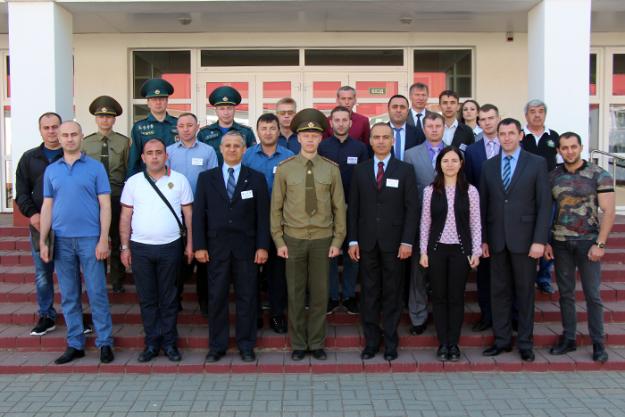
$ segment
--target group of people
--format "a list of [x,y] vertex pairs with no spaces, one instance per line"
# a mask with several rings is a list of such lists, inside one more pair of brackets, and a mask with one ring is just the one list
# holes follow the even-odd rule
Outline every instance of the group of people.
[[303,360],[307,354],[324,361],[326,317],[343,307],[349,314],[360,314],[365,344],[360,358],[370,360],[384,347],[384,360],[398,358],[398,328],[403,309],[407,306],[412,336],[425,332],[431,310],[439,346],[435,354],[442,361],[460,361],[459,341],[464,317],[465,285],[471,269],[476,269],[480,316],[472,331],[493,330],[495,343],[482,353],[488,357],[512,350],[513,329],[517,331],[517,346],[522,361],[533,361],[534,288],[552,294],[551,271],[554,261],[564,333],[550,353],[558,356],[576,349],[575,283],[578,270],[586,300],[594,360],[604,362],[608,357],[604,346],[603,309],[599,291],[601,258],[615,217],[614,181],[606,171],[582,158],[582,139],[574,132],[559,134],[545,127],[547,105],[535,99],[525,105],[526,127],[513,118],[500,118],[497,106],[468,100],[461,104],[457,93],[447,89],[438,96],[441,114],[427,110],[428,86],[417,82],[410,87],[409,96],[395,95],[388,100],[388,123],[369,124],[368,118],[355,112],[356,92],[350,85],[341,87],[329,118],[315,108],[298,111],[292,97],[278,100],[275,113],[262,114],[255,123],[259,141],[250,128],[234,121],[241,95],[230,86],[219,87],[208,96],[219,120],[201,129],[194,113],[171,116],[166,109],[174,87],[163,79],[146,80],[141,90],[151,113],[133,125],[130,139],[112,130],[123,108],[110,96],[97,97],[89,107],[99,131],[84,138],[81,125],[49,111],[38,119],[43,144],[23,154],[17,169],[17,205],[30,221],[40,319],[30,334],[40,336],[56,328],[52,271],[57,273],[67,334],[67,349],[56,361],[59,365],[84,356],[86,322],[81,311],[82,274],[88,295],[101,362],[114,361],[111,317],[106,284],[108,257],[112,293],[124,292],[125,270],[132,268],[145,335],[145,345],[137,360],[147,363],[162,352],[172,361],[182,360],[177,345],[177,320],[184,282],[195,272],[199,309],[209,320],[209,350],[205,361],[218,362],[228,350],[230,285],[234,287],[236,313],[235,338],[242,361],[255,361],[256,331],[262,326],[261,289],[266,289],[272,331],[289,334],[292,360]]

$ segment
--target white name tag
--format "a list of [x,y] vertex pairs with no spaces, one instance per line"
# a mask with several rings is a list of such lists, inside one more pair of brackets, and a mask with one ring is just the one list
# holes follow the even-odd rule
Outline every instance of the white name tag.
[[398,188],[399,184],[399,183],[398,179],[390,179],[390,178],[386,180],[386,187],[394,188]]
[[358,157],[350,156],[348,156],[347,159],[347,164],[357,164],[358,162]]
[[203,158],[192,158],[192,165],[195,166],[202,166],[203,164]]
[[244,199],[248,199],[253,198],[253,191],[251,190],[241,191],[241,198]]
[[467,145],[463,143],[464,144],[460,144],[459,149],[464,152],[466,150],[467,146]]
[[274,166],[273,169],[273,174],[275,174],[277,169],[277,166]]

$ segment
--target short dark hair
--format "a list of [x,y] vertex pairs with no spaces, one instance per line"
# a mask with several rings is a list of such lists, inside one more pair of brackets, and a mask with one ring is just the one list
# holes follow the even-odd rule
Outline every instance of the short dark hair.
[[576,138],[579,145],[582,145],[582,140],[579,134],[576,133],[571,131],[566,131],[568,132],[562,133],[559,137],[558,143],[557,145],[559,149],[560,143],[560,139],[567,139],[572,137]]
[[54,112],[44,112],[38,119],[38,126],[41,126],[41,120],[45,117],[55,117],[58,119],[59,123],[59,126],[62,122],[62,119],[60,115],[58,113]]
[[459,97],[457,93],[455,91],[451,90],[443,90],[439,95],[439,104],[443,96],[453,97],[456,98],[457,101],[459,101]]
[[405,100],[409,108],[410,104],[410,102],[406,96],[399,94],[397,94],[390,97],[387,103],[387,107],[390,106],[391,101],[394,99],[399,98]]
[[330,114],[330,118],[332,117],[334,113],[339,112],[344,112],[351,113],[349,109],[347,107],[343,106],[337,106],[332,109]]
[[181,119],[183,117],[192,117],[197,123],[198,121],[197,116],[194,114],[190,112],[182,112],[178,117],[178,119]]
[[497,127],[497,131],[499,131],[500,127],[503,126],[515,125],[519,133],[523,131],[521,123],[516,119],[512,118],[504,118],[498,123]]
[[423,126],[425,126],[426,120],[430,120],[434,121],[435,120],[440,120],[444,125],[444,119],[442,115],[436,112],[427,112],[424,118],[423,119]]
[[163,140],[159,138],[152,138],[144,142],[144,143],[142,147],[142,153],[144,153],[146,145],[155,141],[159,142],[163,146],[163,150],[166,151],[166,146]]
[[261,122],[266,123],[270,123],[275,122],[278,127],[279,127],[279,120],[275,114],[273,113],[262,113],[257,120],[256,126],[257,130]]
[[488,104],[481,105],[478,112],[487,112],[493,110],[495,111],[498,116],[499,114],[499,110],[495,105],[486,103]]
[[416,82],[412,84],[409,89],[409,93],[411,93],[414,89],[423,90],[425,90],[429,95],[429,89],[428,85],[421,82]]

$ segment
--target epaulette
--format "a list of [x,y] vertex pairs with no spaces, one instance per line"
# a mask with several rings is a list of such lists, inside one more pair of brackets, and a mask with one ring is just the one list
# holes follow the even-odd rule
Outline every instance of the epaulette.
[[85,140],[91,137],[96,135],[97,133],[95,132],[91,134],[90,134],[86,136],[85,136],[83,140]]
[[280,162],[278,165],[279,166],[297,157],[297,155],[293,155],[295,156],[292,156]]
[[339,164],[336,162],[323,156],[319,155],[322,159],[332,164],[337,167],[339,167]]

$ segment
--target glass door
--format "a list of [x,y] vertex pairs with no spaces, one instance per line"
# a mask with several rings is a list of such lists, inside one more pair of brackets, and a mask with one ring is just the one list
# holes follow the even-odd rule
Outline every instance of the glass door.
[[230,74],[226,75],[218,74],[198,74],[199,93],[198,96],[197,115],[201,126],[212,124],[217,121],[215,109],[209,102],[209,97],[213,90],[224,85],[233,87],[239,92],[242,98],[242,102],[236,107],[235,120],[238,123],[250,126],[250,97],[255,97],[253,77],[249,74]]
[[319,110],[328,115],[332,109],[336,106],[337,91],[341,86],[348,85],[348,77],[347,73],[341,72],[330,72],[316,73],[313,72],[304,74],[304,100],[303,107],[311,107]]
[[387,103],[392,95],[402,94],[407,96],[406,73],[392,72],[394,73],[353,73],[349,75],[349,84],[356,89],[357,95],[357,103],[355,111],[368,117],[371,124],[388,121]]

